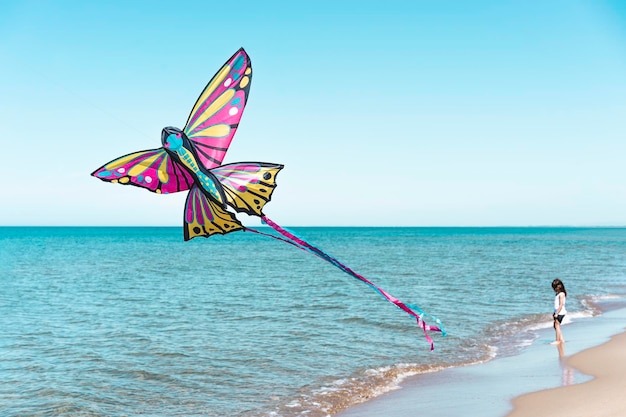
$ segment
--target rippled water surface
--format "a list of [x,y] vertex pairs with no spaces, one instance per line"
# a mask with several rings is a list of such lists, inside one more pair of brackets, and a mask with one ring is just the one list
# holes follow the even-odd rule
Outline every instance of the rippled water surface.
[[551,312],[553,296],[549,283],[559,276],[567,285],[569,318],[580,319],[593,313],[590,302],[596,298],[626,294],[626,229],[530,228],[293,228],[295,232],[330,253],[401,300],[418,306],[442,319],[449,336],[434,336],[436,349],[432,354],[414,322],[368,287],[309,254],[264,237],[241,232],[183,243],[180,228],[0,228],[0,416],[111,416],[120,415],[215,416],[322,416],[388,389],[402,376],[511,354],[533,338],[533,329],[546,325],[546,314]]

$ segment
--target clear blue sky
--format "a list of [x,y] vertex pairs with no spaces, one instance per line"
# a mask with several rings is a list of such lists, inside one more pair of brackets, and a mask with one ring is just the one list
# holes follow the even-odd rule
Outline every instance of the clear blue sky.
[[225,162],[261,161],[285,164],[273,199],[264,210],[269,217],[284,225],[464,226],[525,225],[626,225],[626,5],[619,1],[350,1],[281,2],[143,1],[9,1],[0,2],[0,143],[2,147],[0,225],[181,225],[185,195],[160,196],[140,189],[101,182],[88,174],[107,161],[133,151],[159,147],[161,128],[170,125],[182,127],[198,94],[217,69],[242,45],[251,56],[254,72],[250,100]]

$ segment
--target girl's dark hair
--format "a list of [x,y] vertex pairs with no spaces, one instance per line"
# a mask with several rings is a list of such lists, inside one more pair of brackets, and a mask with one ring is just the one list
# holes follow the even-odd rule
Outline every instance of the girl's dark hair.
[[563,283],[560,279],[556,278],[558,279],[554,279],[552,283],[552,287],[557,293],[559,292],[563,292],[567,297],[567,292]]

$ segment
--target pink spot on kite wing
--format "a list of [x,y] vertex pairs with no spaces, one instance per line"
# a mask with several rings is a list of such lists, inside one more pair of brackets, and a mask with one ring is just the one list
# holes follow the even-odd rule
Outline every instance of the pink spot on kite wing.
[[188,204],[185,214],[185,219],[187,223],[193,223],[193,208],[189,205]]
[[195,190],[191,190],[187,198],[187,200],[185,208],[185,219],[187,223],[193,223],[194,221],[194,214],[195,206],[197,202],[197,191]]
[[196,196],[195,203],[194,211],[196,214],[196,218],[199,224],[204,224],[204,216],[202,216],[203,203],[201,198],[197,197]]

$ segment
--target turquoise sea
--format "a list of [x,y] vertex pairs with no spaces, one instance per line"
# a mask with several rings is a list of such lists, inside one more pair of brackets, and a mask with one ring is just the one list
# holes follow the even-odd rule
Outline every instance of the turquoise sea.
[[266,417],[327,416],[392,389],[405,377],[519,354],[551,324],[550,317],[554,295],[550,285],[556,276],[564,280],[568,293],[568,321],[591,320],[602,313],[603,302],[623,304],[626,294],[626,228],[331,228],[295,227],[291,229],[406,303],[415,304],[442,320],[448,336],[434,335],[436,349],[433,353],[413,320],[362,283],[317,258],[278,241],[245,232],[183,242],[181,228],[0,227],[0,416],[203,416]]

